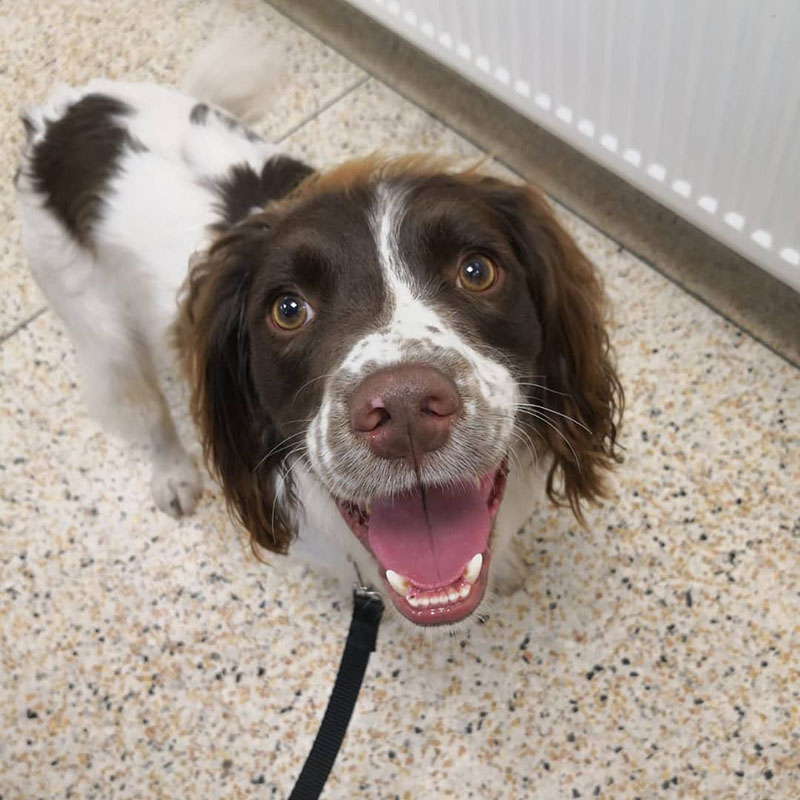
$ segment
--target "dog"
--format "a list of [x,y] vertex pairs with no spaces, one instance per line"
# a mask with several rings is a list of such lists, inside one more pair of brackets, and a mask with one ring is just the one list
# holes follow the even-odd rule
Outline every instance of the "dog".
[[207,461],[235,518],[249,531],[257,552],[293,553],[382,589],[402,619],[419,627],[448,629],[481,616],[486,595],[519,587],[525,571],[513,541],[540,496],[568,506],[581,519],[583,504],[604,497],[606,475],[619,459],[618,431],[624,398],[610,348],[603,291],[598,275],[536,190],[426,156],[361,159],[320,171],[280,152],[230,113],[255,110],[216,69],[213,81],[197,80],[190,94],[162,86],[95,80],[80,88],[60,87],[45,103],[25,113],[26,144],[16,181],[24,247],[36,280],[69,332],[81,366],[89,406],[109,427],[148,436],[153,452],[152,492],[157,507],[176,517],[193,512],[201,490],[201,474],[180,441],[160,384],[160,368],[176,352],[188,382],[191,408]]

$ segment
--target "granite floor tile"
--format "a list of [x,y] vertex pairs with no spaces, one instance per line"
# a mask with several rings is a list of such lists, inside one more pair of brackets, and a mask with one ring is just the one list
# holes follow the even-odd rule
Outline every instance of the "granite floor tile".
[[411,104],[385,85],[371,79],[285,139],[282,145],[294,156],[320,166],[331,166],[342,160],[380,153],[391,156],[420,152],[434,154],[471,164],[486,155],[466,140]]
[[[614,308],[613,336],[628,402],[623,437],[627,459],[616,475],[616,497],[590,512],[584,530],[565,511],[541,506],[520,535],[530,570],[523,593],[493,603],[489,621],[464,635],[431,645],[386,622],[326,797],[379,798],[734,798],[791,800],[800,784],[800,552],[800,419],[800,379],[796,370],[562,208],[563,222],[602,271]],[[155,510],[149,495],[147,452],[103,434],[83,411],[71,347],[58,320],[48,311],[0,345],[0,655],[4,677],[0,690],[6,733],[0,740],[0,797],[10,798],[286,797],[308,750],[330,690],[349,615],[347,592],[288,561],[258,564],[225,516],[219,492],[210,482],[196,515],[178,524]],[[370,79],[287,138],[286,149],[321,166],[374,150],[433,150],[470,159],[480,155],[473,146],[386,88]]]

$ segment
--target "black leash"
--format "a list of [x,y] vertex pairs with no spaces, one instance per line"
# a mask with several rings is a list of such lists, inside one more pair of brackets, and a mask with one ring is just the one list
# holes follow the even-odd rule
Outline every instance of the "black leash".
[[378,629],[384,608],[380,594],[376,591],[356,585],[353,592],[354,608],[349,631],[335,683],[319,730],[289,800],[318,800],[340,748],[354,708],[371,653],[375,650]]

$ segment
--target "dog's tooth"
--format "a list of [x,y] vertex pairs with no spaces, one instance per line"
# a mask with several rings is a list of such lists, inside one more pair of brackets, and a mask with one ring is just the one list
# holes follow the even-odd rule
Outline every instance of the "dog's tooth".
[[459,595],[460,599],[465,599],[470,593],[471,589],[471,585],[465,582],[461,586],[459,590]]
[[406,598],[409,604],[410,605],[414,608],[416,608],[420,606],[419,598],[409,597],[407,598]]
[[419,605],[424,608],[425,608],[429,607],[431,603],[429,598],[428,597],[423,595],[418,598]]
[[465,569],[462,576],[465,581],[470,584],[474,584],[480,573],[482,567],[483,559],[482,554],[478,553],[470,560]]
[[401,575],[390,569],[384,573],[388,582],[395,591],[402,596],[406,596],[407,593],[410,587],[410,582],[406,577]]
[[456,602],[459,598],[459,592],[455,589],[450,589],[448,592],[448,598],[451,603]]

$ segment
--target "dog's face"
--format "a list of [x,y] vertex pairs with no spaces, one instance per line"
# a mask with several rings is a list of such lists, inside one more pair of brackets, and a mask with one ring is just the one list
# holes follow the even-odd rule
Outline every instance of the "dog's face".
[[552,460],[548,491],[577,505],[601,493],[601,473],[613,457],[618,385],[609,361],[598,282],[592,269],[532,191],[472,173],[450,175],[419,162],[403,161],[381,165],[368,160],[306,181],[293,196],[243,223],[219,240],[192,273],[181,334],[190,369],[194,408],[207,449],[231,505],[262,546],[284,552],[292,539],[292,513],[291,466],[298,458],[331,496],[350,530],[377,562],[387,592],[399,612],[418,625],[449,624],[470,616],[481,604],[491,566],[493,522],[502,502],[506,475],[527,451]]

